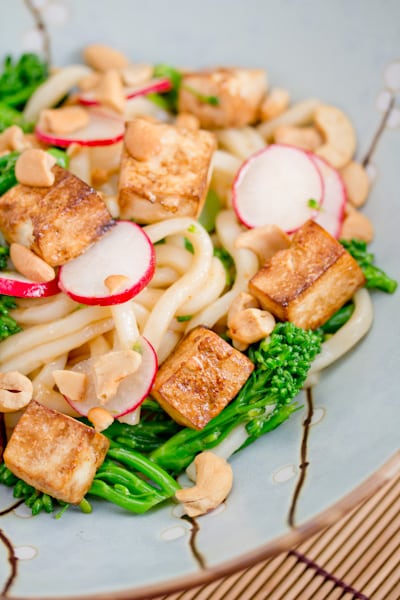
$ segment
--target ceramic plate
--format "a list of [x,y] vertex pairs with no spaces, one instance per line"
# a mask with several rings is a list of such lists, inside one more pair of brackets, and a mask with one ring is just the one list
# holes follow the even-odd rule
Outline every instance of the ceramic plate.
[[[33,519],[22,506],[0,518],[0,586],[10,597],[42,599],[68,597],[142,598],[205,581],[280,551],[342,514],[399,469],[399,386],[400,343],[399,294],[392,296],[373,293],[375,320],[371,331],[350,355],[325,372],[311,399],[303,398],[304,408],[281,427],[231,459],[236,483],[227,503],[215,512],[199,519],[197,532],[177,514],[172,504],[143,516],[134,516],[94,500],[91,516],[69,509],[59,521],[43,513]],[[85,43],[101,41],[117,46],[136,61],[192,65],[227,64],[266,67],[271,84],[289,89],[294,100],[316,97],[345,109],[355,125],[358,136],[357,158],[368,157],[368,170],[374,184],[365,213],[374,220],[377,241],[372,244],[379,264],[400,280],[398,186],[400,139],[400,64],[399,60],[400,4],[395,0],[346,2],[249,0],[153,1],[32,0],[36,13],[47,25],[55,64],[78,60],[78,51]],[[36,48],[43,41],[23,0],[8,3],[7,14],[2,16],[1,54]],[[5,509],[13,503],[10,492],[0,489],[1,508]]]

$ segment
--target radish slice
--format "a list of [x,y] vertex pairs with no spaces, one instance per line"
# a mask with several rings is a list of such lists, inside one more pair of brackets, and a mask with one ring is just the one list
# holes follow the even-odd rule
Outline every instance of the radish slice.
[[340,236],[343,221],[346,202],[346,193],[343,181],[338,171],[321,158],[313,154],[310,154],[311,159],[313,160],[320,172],[324,183],[324,195],[323,204],[317,215],[313,220],[326,229],[330,234],[336,238]]
[[323,182],[320,172],[307,152],[291,146],[275,144],[269,146],[253,155],[242,165],[233,183],[232,196],[232,204],[238,218],[243,224],[250,228],[270,224],[275,224],[288,233],[295,231],[309,219],[315,217],[318,212],[307,203],[311,198],[321,205],[323,197]]
[[[143,96],[152,93],[168,92],[172,87],[171,81],[166,78],[157,78],[136,86],[128,86],[124,88],[126,99],[130,99],[139,96]],[[90,91],[83,93],[79,96],[79,102],[84,105],[91,106],[102,104],[97,99],[94,91],[90,90]]]
[[[139,369],[134,373],[124,378],[119,385],[115,396],[108,402],[103,407],[116,418],[121,417],[137,409],[149,393],[154,381],[157,370],[157,356],[152,346],[145,338],[141,337],[135,342],[135,349],[140,352],[142,359]],[[93,366],[98,357],[94,357],[83,361],[75,365],[72,370],[78,372],[87,374],[86,398],[82,401],[73,401],[66,397],[66,400],[80,415],[87,416],[90,409],[100,405],[100,402],[96,396]]]
[[2,271],[0,274],[0,294],[13,296],[21,298],[38,298],[51,296],[60,293],[57,278],[54,279],[48,282],[35,282],[26,278],[18,273]]
[[[129,300],[141,291],[148,283],[154,274],[155,264],[155,254],[154,247],[143,229],[133,222],[127,221],[120,221],[85,252],[61,267],[59,277],[60,288],[73,299],[78,302],[90,305],[107,305],[120,304]],[[103,281],[110,275],[124,275],[128,280],[124,288],[112,295]]]
[[47,144],[63,147],[67,147],[74,142],[83,146],[104,146],[113,144],[118,142],[123,139],[125,128],[124,121],[108,111],[97,108],[98,109],[88,109],[89,117],[89,122],[87,126],[76,131],[66,134],[59,134],[47,131],[42,126],[38,125],[35,130],[36,137],[41,141]]

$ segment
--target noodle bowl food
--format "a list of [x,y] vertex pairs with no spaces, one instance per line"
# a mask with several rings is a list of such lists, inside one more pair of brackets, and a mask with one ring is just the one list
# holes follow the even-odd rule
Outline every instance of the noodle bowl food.
[[[163,65],[135,64],[115,49],[94,44],[83,51],[85,64],[68,66],[47,77],[45,73],[20,111],[14,110],[0,137],[0,229],[4,238],[0,282],[3,316],[0,347],[0,410],[4,415],[7,437],[0,479],[31,507],[33,514],[73,504],[90,513],[90,497],[97,496],[140,514],[168,499],[178,500],[189,517],[202,515],[222,504],[234,482],[229,457],[287,420],[299,407],[295,398],[300,389],[316,384],[320,372],[352,348],[369,331],[374,313],[367,287],[394,293],[397,284],[375,265],[367,247],[373,236],[373,225],[359,209],[366,202],[370,185],[364,168],[354,158],[356,138],[352,123],[341,109],[310,99],[291,105],[288,90],[268,89],[266,74],[261,69],[223,68],[185,72]],[[195,483],[182,488],[176,477],[186,470]]]

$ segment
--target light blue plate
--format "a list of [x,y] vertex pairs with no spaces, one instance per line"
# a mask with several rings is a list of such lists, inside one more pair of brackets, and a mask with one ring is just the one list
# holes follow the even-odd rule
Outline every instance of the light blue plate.
[[[30,519],[22,508],[0,518],[1,533],[12,543],[13,552],[4,544],[0,545],[0,589],[6,585],[11,573],[10,555],[18,556],[17,572],[8,593],[11,597],[28,598],[94,597],[131,598],[145,597],[205,581],[278,551],[338,517],[400,468],[399,443],[400,391],[400,338],[399,295],[374,294],[375,320],[369,335],[350,355],[327,371],[314,391],[313,426],[306,428],[308,468],[295,510],[296,531],[288,527],[288,515],[300,476],[301,449],[308,407],[294,416],[289,422],[232,459],[235,479],[234,489],[223,509],[201,518],[195,544],[207,568],[203,569],[190,548],[190,524],[174,515],[173,504],[143,516],[133,516],[111,506],[94,501],[94,512],[89,517],[70,509],[59,521],[45,514]],[[78,50],[87,43],[99,41],[117,46],[137,62],[163,62],[179,65],[237,64],[267,68],[271,85],[289,88],[295,100],[316,97],[345,109],[358,132],[358,158],[364,158],[391,98],[396,102],[373,154],[369,169],[375,184],[364,212],[374,220],[377,238],[373,246],[379,264],[400,280],[399,242],[400,68],[400,3],[396,0],[379,1],[261,0],[146,1],[35,0],[41,15],[49,24],[52,51],[56,65],[79,59]],[[7,3],[7,14],[2,14],[1,54],[33,48],[40,41],[32,17],[21,0]],[[13,501],[7,489],[0,490],[1,507],[8,507]]]

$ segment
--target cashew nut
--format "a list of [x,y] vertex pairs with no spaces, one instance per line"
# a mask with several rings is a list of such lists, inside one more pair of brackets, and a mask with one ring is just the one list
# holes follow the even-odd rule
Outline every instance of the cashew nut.
[[55,165],[56,161],[55,157],[42,150],[34,148],[31,148],[24,151],[17,159],[15,169],[15,174],[18,182],[24,185],[35,187],[49,187],[54,184],[55,176],[51,169]]
[[12,243],[10,247],[10,257],[16,270],[25,277],[36,282],[46,282],[51,281],[56,277],[54,268],[26,247],[18,243]]
[[357,208],[362,206],[367,199],[370,188],[370,181],[367,173],[361,164],[351,160],[341,171],[341,174],[347,194],[347,197],[350,203]]
[[124,111],[126,100],[125,94],[120,75],[116,70],[110,69],[103,74],[96,88],[96,96],[99,101],[100,102],[121,113]]
[[239,312],[231,319],[228,333],[233,340],[240,343],[242,345],[255,343],[268,336],[272,331],[275,325],[275,320],[272,314],[267,311],[256,308],[248,308]]
[[13,125],[4,130],[0,137],[0,152],[7,151],[21,151],[31,146],[30,142],[26,139],[24,134],[21,128],[17,125]]
[[125,141],[126,147],[130,155],[137,160],[142,161],[146,161],[161,151],[161,145],[159,133],[154,125],[148,121],[143,119],[135,119],[127,124],[125,135]]
[[154,67],[149,64],[131,64],[120,70],[122,79],[124,84],[128,86],[134,86],[139,85],[151,79],[153,74]]
[[241,292],[232,302],[228,310],[227,317],[227,324],[229,328],[231,323],[231,322],[238,313],[248,308],[259,308],[259,303],[257,299],[249,293],[245,292]]
[[284,112],[287,108],[289,106],[290,98],[288,91],[286,89],[278,88],[274,88],[266,97],[262,103],[260,107],[260,117],[261,121],[265,121],[276,118]]
[[331,164],[334,168],[339,169],[343,168],[353,157],[356,147],[356,137],[354,129],[348,117],[339,109],[333,106],[322,105],[316,109],[314,116],[314,122],[326,142],[316,150],[316,154]]
[[100,74],[96,72],[92,72],[81,79],[79,80],[78,85],[79,89],[83,91],[84,92],[91,90],[97,86],[100,80]]
[[275,118],[260,124],[257,128],[266,141],[269,141],[273,138],[273,134],[277,127],[282,125],[299,126],[307,125],[312,123],[315,111],[321,104],[319,100],[313,99],[309,99],[295,104],[289,108],[284,112]]
[[129,61],[126,56],[114,48],[101,44],[91,44],[84,49],[83,53],[83,57],[86,63],[91,67],[96,70],[104,72],[110,69],[121,69],[129,65]]
[[105,278],[104,283],[107,288],[111,294],[116,293],[127,287],[127,284],[129,284],[129,278],[124,275],[115,274],[109,276]]
[[83,108],[79,106],[65,106],[65,107],[54,109],[47,109],[42,111],[40,119],[45,129],[55,133],[64,134],[76,131],[86,126],[89,122],[89,116],[87,111]]
[[370,220],[363,214],[354,209],[348,212],[344,220],[341,233],[339,237],[346,240],[357,239],[361,239],[368,243],[372,242],[374,235],[374,229]]
[[119,385],[122,380],[128,376],[136,372],[140,365],[142,360],[141,355],[137,352],[130,350],[124,350],[122,351],[112,351],[98,358],[93,367],[94,371],[96,391],[97,396],[102,404],[106,404],[116,393]]
[[196,471],[196,485],[190,488],[178,490],[175,495],[178,501],[182,503],[186,514],[192,517],[196,517],[212,510],[219,506],[226,498],[232,489],[233,481],[233,475],[231,467],[226,460],[209,451],[201,453],[195,458],[194,463]]
[[54,370],[52,373],[55,382],[58,387],[61,394],[66,397],[75,402],[80,402],[84,400],[87,386],[87,378],[86,374],[68,370]]
[[87,416],[89,420],[93,424],[96,431],[100,432],[106,429],[113,423],[114,419],[110,412],[105,409],[101,407],[95,407],[90,409]]
[[287,249],[290,245],[290,239],[285,232],[275,225],[268,224],[263,226],[258,227],[245,231],[238,236],[235,242],[235,248],[247,248],[254,252],[258,257],[260,262],[262,265],[278,251],[283,249]]
[[314,127],[297,127],[286,125],[281,125],[275,129],[274,134],[275,143],[292,145],[310,151],[315,151],[318,147],[322,145],[323,141],[322,137]]
[[30,379],[17,371],[0,373],[0,412],[6,413],[10,413],[18,411],[26,407],[32,399],[33,391],[33,386]]

